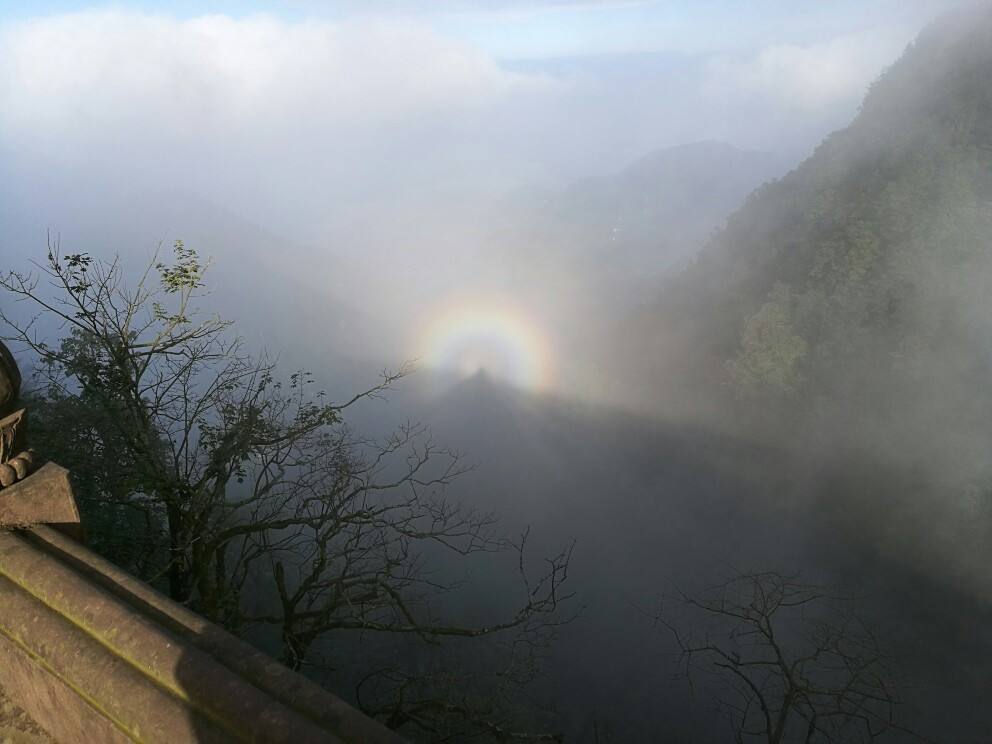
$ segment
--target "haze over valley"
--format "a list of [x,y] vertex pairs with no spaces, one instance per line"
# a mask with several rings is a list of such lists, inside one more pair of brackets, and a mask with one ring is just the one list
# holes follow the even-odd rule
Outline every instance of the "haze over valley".
[[[55,271],[28,291],[8,274],[0,307],[21,369],[30,369],[38,420],[36,446],[77,474],[95,548],[413,740],[603,742],[987,742],[992,718],[985,703],[992,668],[992,3],[927,0],[748,4],[602,0],[128,4],[102,8],[71,2],[38,11],[0,3],[0,245],[5,271]],[[136,283],[150,262],[168,303],[191,297],[176,313],[146,301],[151,327],[220,317],[234,324],[209,330],[244,340],[184,367],[162,352],[189,400],[211,396],[215,371],[240,353],[273,365],[219,385],[207,412],[187,415],[186,434],[172,417],[159,424],[144,449],[131,447],[114,353],[144,355],[142,339],[107,318],[132,316],[94,299],[94,327],[74,335],[72,318],[88,318],[84,296],[100,263],[120,258],[107,277]],[[217,513],[195,506],[191,523],[212,531],[261,519],[245,496],[267,477],[286,495],[270,516],[274,523],[197,573],[197,535],[175,539],[176,513],[146,506],[160,481],[144,475],[161,449],[209,469],[246,410],[265,421],[216,485]],[[274,517],[349,492],[351,517],[335,506],[334,537]],[[59,321],[39,299],[82,293],[81,313]],[[282,437],[304,436],[313,459],[265,449]],[[150,422],[176,402],[136,395]],[[354,571],[373,577],[371,595],[343,589]],[[223,593],[203,577],[235,572]]]

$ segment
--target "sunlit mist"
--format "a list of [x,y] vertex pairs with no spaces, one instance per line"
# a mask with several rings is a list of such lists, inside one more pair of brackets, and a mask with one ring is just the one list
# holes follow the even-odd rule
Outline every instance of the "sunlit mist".
[[482,300],[468,297],[452,300],[437,307],[422,324],[420,335],[415,345],[416,355],[424,366],[468,377],[481,371],[521,388],[537,391],[547,389],[554,381],[554,355],[552,345],[537,320],[522,309],[503,299]]

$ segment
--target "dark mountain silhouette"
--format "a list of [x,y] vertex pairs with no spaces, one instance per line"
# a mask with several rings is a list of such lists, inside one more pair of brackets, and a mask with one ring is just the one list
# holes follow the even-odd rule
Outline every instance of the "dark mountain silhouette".
[[[933,524],[945,524],[961,537],[964,524],[951,528],[946,514],[928,504],[917,474],[879,462],[864,452],[800,453],[681,423],[667,423],[599,406],[520,391],[479,372],[439,396],[420,395],[415,377],[391,410],[430,422],[436,441],[456,444],[475,469],[454,483],[451,492],[460,501],[497,514],[510,535],[530,527],[533,556],[550,553],[575,539],[570,585],[584,609],[580,618],[560,630],[543,681],[530,692],[540,707],[557,711],[568,741],[592,742],[608,733],[616,741],[724,741],[724,722],[713,717],[705,693],[691,699],[682,682],[671,678],[674,661],[667,638],[649,618],[661,595],[677,587],[691,591],[725,571],[782,568],[813,580],[840,583],[860,598],[858,609],[880,628],[912,690],[903,716],[926,732],[945,732],[955,741],[983,726],[977,702],[985,694],[979,666],[966,660],[992,654],[989,610],[963,581],[951,581],[916,560],[933,552]],[[516,588],[509,565],[472,573],[487,589],[485,595],[451,599],[485,616],[511,604]],[[909,543],[915,543],[919,554],[907,559]]]

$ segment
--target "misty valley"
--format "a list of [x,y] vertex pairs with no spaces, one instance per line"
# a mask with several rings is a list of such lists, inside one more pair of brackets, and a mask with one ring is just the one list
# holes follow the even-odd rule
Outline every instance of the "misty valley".
[[[385,3],[367,18],[359,3],[238,15],[90,8],[0,20],[0,157],[1,337],[19,362],[34,451],[70,470],[89,549],[320,685],[406,740],[429,742],[760,742],[992,742],[992,91],[992,4],[917,1],[795,9],[769,2],[761,20],[730,4],[517,2]],[[656,48],[637,35],[640,25],[666,40]]]

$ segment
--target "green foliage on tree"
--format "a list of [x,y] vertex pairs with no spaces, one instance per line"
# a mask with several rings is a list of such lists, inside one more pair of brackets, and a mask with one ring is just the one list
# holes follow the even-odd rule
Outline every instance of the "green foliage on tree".
[[[33,274],[10,271],[0,282],[7,295],[34,305],[39,315],[25,323],[0,310],[11,339],[38,361],[31,401],[38,449],[73,472],[92,547],[234,633],[276,641],[272,650],[291,668],[321,670],[328,637],[336,637],[340,657],[353,660],[349,681],[401,679],[403,684],[364,685],[365,710],[413,735],[517,738],[528,717],[520,713],[519,689],[537,673],[537,659],[562,617],[570,549],[546,560],[541,571],[530,570],[525,536],[511,540],[498,532],[494,516],[467,510],[447,498],[445,487],[464,470],[457,453],[435,445],[425,427],[408,423],[380,442],[356,436],[343,422],[343,412],[359,401],[382,394],[407,372],[385,373],[378,384],[342,403],[330,402],[307,372],[282,377],[272,360],[248,354],[227,321],[200,311],[206,267],[196,252],[177,241],[170,262],[153,259],[133,282],[117,259],[104,263],[84,254],[63,254],[55,245]],[[429,571],[430,561],[510,552],[519,568],[521,605],[479,627],[446,620],[438,599],[458,586]],[[389,658],[370,668],[375,654],[344,654],[348,636],[410,638],[433,650],[455,640],[476,643],[480,651],[445,656],[446,675],[435,674],[436,653],[413,653],[407,666]],[[480,646],[496,643],[527,652],[487,656]],[[60,325],[54,337],[38,332],[41,319]],[[491,666],[463,662],[488,657]]]
[[780,284],[776,286],[769,298],[747,322],[742,335],[742,350],[736,358],[728,362],[728,370],[734,383],[743,395],[758,396],[767,391],[789,395],[796,394],[802,382],[799,366],[807,351],[807,343],[796,331],[793,323],[792,300],[788,287]]

